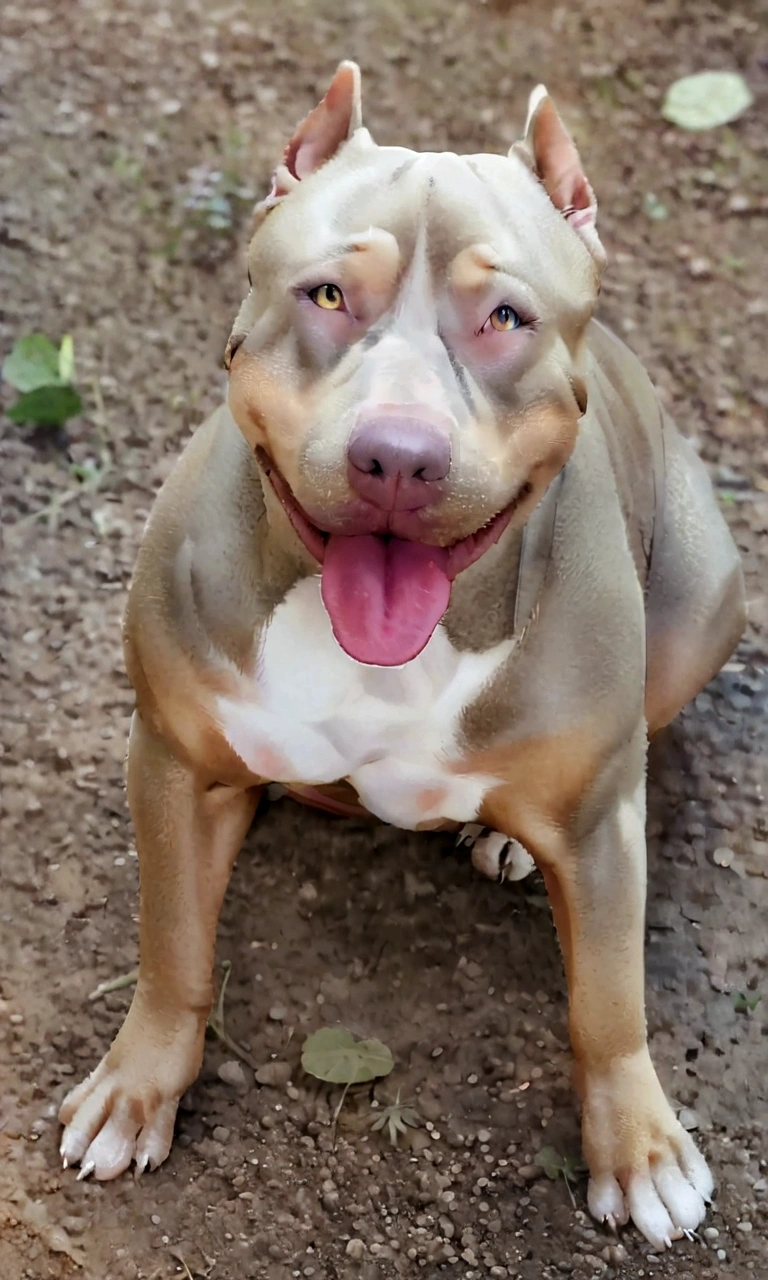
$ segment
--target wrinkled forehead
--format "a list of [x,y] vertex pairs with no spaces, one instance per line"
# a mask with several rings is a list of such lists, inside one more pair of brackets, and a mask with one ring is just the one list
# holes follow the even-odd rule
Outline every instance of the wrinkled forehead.
[[552,205],[542,186],[520,158],[486,154],[463,156],[448,152],[420,153],[397,147],[373,147],[360,155],[352,143],[336,158],[293,191],[276,218],[268,217],[265,229],[278,235],[285,268],[298,272],[343,256],[361,238],[382,230],[396,241],[400,272],[406,273],[416,255],[423,255],[434,288],[455,278],[455,263],[474,246],[488,247],[504,274],[513,276],[547,302],[580,308],[594,292],[594,273],[588,253]]

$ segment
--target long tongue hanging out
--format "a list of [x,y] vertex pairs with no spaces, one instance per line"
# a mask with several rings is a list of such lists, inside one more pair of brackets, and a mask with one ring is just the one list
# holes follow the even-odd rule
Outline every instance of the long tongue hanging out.
[[417,656],[426,645],[448,606],[451,585],[448,575],[448,553],[446,549],[378,535],[341,536],[333,534],[326,543],[322,571],[322,596],[336,639],[346,653],[361,663],[382,666],[399,666]]

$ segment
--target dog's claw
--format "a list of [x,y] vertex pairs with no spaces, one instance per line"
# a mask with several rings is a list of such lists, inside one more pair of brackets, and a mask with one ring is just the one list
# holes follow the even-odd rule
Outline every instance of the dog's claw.
[[83,1181],[95,1170],[95,1160],[89,1160],[83,1164],[77,1176],[77,1181]]
[[484,829],[480,824],[467,823],[463,826],[457,835],[456,840],[456,846],[459,847],[465,844],[471,848],[482,833]]
[[136,1158],[136,1177],[140,1178],[147,1169],[149,1162],[149,1156],[146,1151]]
[[62,1158],[62,1166],[63,1170],[67,1170],[69,1167],[69,1163],[68,1159],[65,1154]]

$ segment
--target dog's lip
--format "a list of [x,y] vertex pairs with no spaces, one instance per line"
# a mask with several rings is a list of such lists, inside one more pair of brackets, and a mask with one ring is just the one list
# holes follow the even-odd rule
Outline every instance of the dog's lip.
[[[272,487],[292,525],[305,547],[319,563],[323,563],[327,541],[331,535],[317,526],[309,517],[298,502],[290,486],[266,451],[260,445],[255,452],[258,463],[268,478]],[[452,579],[477,560],[500,539],[521,500],[531,492],[531,485],[526,481],[511,502],[476,531],[458,540],[448,547],[448,577]],[[384,532],[376,536],[389,536]]]

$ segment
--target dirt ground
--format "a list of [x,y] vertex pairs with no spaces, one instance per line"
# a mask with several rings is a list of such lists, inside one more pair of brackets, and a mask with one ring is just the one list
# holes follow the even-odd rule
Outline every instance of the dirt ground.
[[[2,424],[4,724],[0,959],[0,1277],[106,1280],[445,1277],[765,1277],[768,1273],[768,829],[764,805],[768,768],[768,367],[765,360],[766,136],[757,106],[737,125],[693,136],[664,125],[658,108],[666,85],[701,68],[741,68],[764,105],[767,81],[766,8],[755,0],[603,0],[458,3],[454,0],[251,0],[50,0],[45,6],[5,2],[0,17],[0,351],[25,332],[72,333],[87,410],[58,435]],[[212,1040],[200,1079],[183,1103],[173,1155],[158,1173],[98,1186],[59,1169],[56,1107],[67,1087],[95,1064],[122,1020],[130,992],[88,1001],[97,984],[136,965],[137,868],[123,790],[122,763],[132,696],[122,669],[118,626],[139,535],[154,493],[192,428],[222,395],[221,353],[245,284],[242,250],[248,211],[294,122],[313,104],[341,56],[362,62],[367,121],[378,140],[459,151],[504,148],[518,135],[531,85],[545,78],[577,136],[601,204],[601,229],[610,254],[602,313],[646,360],[666,402],[705,455],[746,562],[751,625],[735,660],[654,749],[649,808],[651,878],[647,950],[650,1041],[664,1081],[713,1163],[719,1190],[704,1231],[660,1259],[629,1229],[618,1242],[587,1217],[583,1174],[549,1180],[533,1161],[542,1148],[578,1158],[578,1124],[569,1084],[564,977],[541,881],[500,888],[478,877],[450,839],[340,821],[279,801],[259,818],[236,867],[219,934],[219,958],[233,964],[226,1004],[229,1031],[259,1065],[279,1061],[274,1087],[220,1068],[234,1055]],[[328,1121],[339,1094],[316,1088],[298,1067],[306,1033],[335,1020],[390,1044],[397,1063],[390,1079],[347,1100],[333,1145]],[[399,1089],[426,1122],[396,1151],[369,1129],[372,1100],[391,1101]]]

